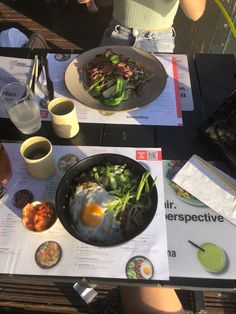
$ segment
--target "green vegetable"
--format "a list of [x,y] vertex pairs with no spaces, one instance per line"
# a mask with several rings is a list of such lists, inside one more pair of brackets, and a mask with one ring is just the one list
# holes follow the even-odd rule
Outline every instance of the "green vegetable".
[[133,269],[129,269],[128,273],[127,274],[129,279],[137,279],[137,277],[136,273]]
[[103,166],[99,165],[92,168],[88,174],[82,174],[83,182],[94,180],[110,193],[114,195],[115,199],[108,204],[107,207],[106,212],[113,211],[115,219],[123,223],[122,229],[128,232],[132,224],[138,225],[142,225],[144,220],[144,216],[151,206],[152,202],[151,201],[150,194],[155,182],[149,187],[149,178],[150,174],[147,170],[142,176],[140,180],[131,169],[127,169],[127,165],[115,165],[108,163]]
[[134,270],[132,269],[136,266],[135,265],[134,261],[130,261],[127,266],[128,271],[129,270]]
[[115,54],[113,55],[109,58],[112,63],[114,64],[118,64],[120,61],[119,56]]
[[117,77],[116,79],[116,83],[115,92],[113,96],[108,99],[104,99],[104,103],[110,106],[116,106],[120,104],[124,98],[125,96],[125,79],[122,77]]
[[101,78],[95,81],[94,84],[91,85],[89,89],[90,91],[99,85],[104,79],[104,77],[101,77]]
[[104,53],[98,56],[93,60],[87,64],[85,69],[84,69],[86,81],[88,82],[88,89],[92,96],[99,100],[102,103],[108,106],[112,107],[120,105],[121,102],[127,100],[132,95],[141,96],[138,92],[138,86],[143,85],[155,74],[152,74],[135,61],[113,52],[111,49],[107,49]]
[[117,187],[117,183],[115,178],[113,174],[111,173],[108,174],[109,177],[111,189],[116,189]]
[[124,197],[124,201],[123,202],[121,212],[123,212],[125,210],[126,206],[128,203],[130,195],[129,190]]
[[142,177],[141,181],[140,181],[136,195],[136,201],[139,201],[142,191],[145,185],[148,184],[148,178],[150,174],[149,172],[145,172]]

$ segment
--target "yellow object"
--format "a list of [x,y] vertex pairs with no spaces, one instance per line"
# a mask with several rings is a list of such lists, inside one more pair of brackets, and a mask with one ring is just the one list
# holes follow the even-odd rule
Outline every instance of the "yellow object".
[[236,29],[232,21],[227,12],[222,4],[220,0],[214,0],[217,5],[224,16],[234,36],[236,39]]

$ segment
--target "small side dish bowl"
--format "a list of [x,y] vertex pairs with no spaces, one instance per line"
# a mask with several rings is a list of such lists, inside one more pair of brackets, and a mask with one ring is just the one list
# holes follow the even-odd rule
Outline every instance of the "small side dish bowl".
[[31,231],[36,232],[42,232],[48,230],[56,221],[57,217],[55,209],[55,207],[51,202],[43,201],[34,201],[34,202],[26,204],[22,210],[22,222],[25,228]]

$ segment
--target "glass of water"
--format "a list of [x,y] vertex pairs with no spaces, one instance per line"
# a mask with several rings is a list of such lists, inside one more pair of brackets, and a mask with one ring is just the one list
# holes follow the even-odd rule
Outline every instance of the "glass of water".
[[8,84],[2,88],[0,95],[4,106],[8,114],[10,119],[15,126],[24,134],[32,134],[36,132],[40,129],[41,125],[41,119],[39,106],[36,102],[32,93],[31,89],[25,83],[21,82],[14,82]]

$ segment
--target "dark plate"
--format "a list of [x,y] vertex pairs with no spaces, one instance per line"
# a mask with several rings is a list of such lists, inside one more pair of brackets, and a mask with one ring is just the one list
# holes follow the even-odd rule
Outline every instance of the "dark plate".
[[[165,87],[167,79],[167,75],[162,63],[149,53],[137,48],[126,46],[102,46],[90,50],[76,57],[68,66],[65,73],[65,84],[70,93],[80,102],[84,105],[97,110],[110,111],[126,111],[139,108],[148,104],[158,97],[161,94]],[[96,55],[104,53],[107,48],[111,48],[115,52],[128,57],[132,60],[134,60],[141,64],[146,70],[149,70],[155,74],[145,86],[142,97],[132,96],[126,101],[121,102],[121,104],[113,107],[102,104],[101,102],[90,95],[84,84],[84,78],[83,69],[90,61],[94,59]]]
[[[58,217],[64,227],[72,236],[81,241],[91,245],[107,247],[121,244],[126,242],[132,239],[145,230],[152,220],[156,212],[158,201],[158,195],[157,190],[155,185],[150,195],[152,203],[151,208],[147,212],[143,224],[131,232],[129,233],[125,233],[122,241],[117,239],[117,237],[112,238],[112,235],[109,239],[109,242],[105,242],[92,240],[87,237],[81,232],[80,232],[74,227],[69,208],[69,200],[72,194],[72,190],[75,185],[75,178],[79,176],[86,171],[92,167],[99,165],[103,165],[109,162],[112,164],[126,164],[128,168],[136,174],[141,177],[146,170],[143,166],[134,160],[128,157],[122,155],[114,154],[100,154],[91,156],[80,161],[69,169],[66,173],[62,178],[58,186],[56,194],[56,209]],[[149,184],[151,185],[153,181],[152,177],[149,175]]]

